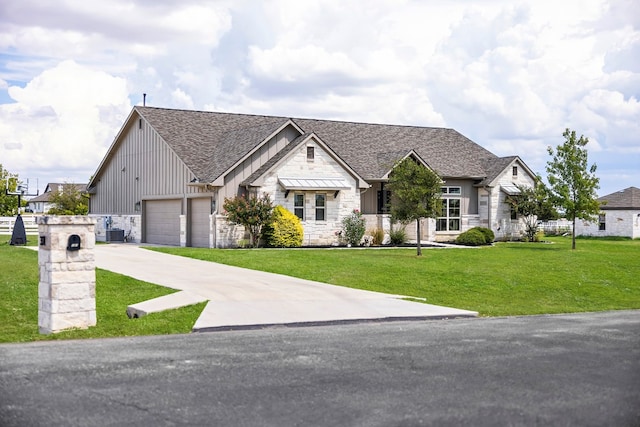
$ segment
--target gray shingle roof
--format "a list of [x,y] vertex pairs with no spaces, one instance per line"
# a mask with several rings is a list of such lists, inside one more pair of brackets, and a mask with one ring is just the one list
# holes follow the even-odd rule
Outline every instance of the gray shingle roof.
[[601,208],[604,210],[613,209],[640,209],[640,189],[633,187],[629,187],[629,188],[600,197],[598,200],[602,204]]
[[507,157],[502,157],[488,158],[483,160],[483,165],[486,172],[486,176],[484,180],[479,185],[488,185],[494,180],[508,167],[510,163],[517,159],[517,156],[509,156]]
[[394,162],[413,150],[439,174],[445,178],[469,178],[482,179],[488,176],[487,166],[494,164],[498,157],[452,129],[348,122],[224,113],[178,110],[149,107],[135,107],[201,181],[211,182],[225,172],[245,155],[290,119],[306,133],[314,133],[357,173],[366,180],[379,180],[386,174]]

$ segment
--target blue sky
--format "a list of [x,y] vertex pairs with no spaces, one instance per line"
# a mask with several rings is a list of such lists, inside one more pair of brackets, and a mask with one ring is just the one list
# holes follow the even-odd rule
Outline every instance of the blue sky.
[[47,182],[88,182],[132,107],[147,93],[147,105],[164,107],[454,128],[499,156],[518,155],[535,171],[544,176],[548,147],[562,144],[565,127],[589,137],[589,162],[597,163],[602,195],[640,184],[640,16],[632,0],[495,1],[327,0],[210,1],[198,0],[112,0],[108,2],[89,0],[6,0],[0,3],[0,164],[43,189]]

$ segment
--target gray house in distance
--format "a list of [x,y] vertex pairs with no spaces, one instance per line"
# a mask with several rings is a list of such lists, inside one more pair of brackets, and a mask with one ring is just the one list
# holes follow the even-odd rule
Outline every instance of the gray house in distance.
[[[440,218],[423,221],[421,240],[451,241],[460,233],[474,226],[490,227],[500,239],[520,231],[520,222],[505,201],[506,196],[518,191],[515,185],[533,185],[535,175],[518,156],[498,157],[452,129],[360,123],[254,115],[179,110],[137,106],[132,110],[88,185],[90,196],[90,215],[98,217],[97,239],[104,240],[108,228],[123,229],[129,241],[200,247],[233,247],[243,238],[243,230],[227,221],[222,208],[225,199],[243,194],[268,194],[273,201],[299,216],[304,226],[304,245],[324,245],[337,244],[342,218],[358,209],[364,214],[369,229],[380,228],[388,232],[391,226],[388,212],[389,192],[385,187],[394,163],[410,156],[436,171],[443,179],[443,210]],[[416,239],[414,223],[407,226],[410,238]]]

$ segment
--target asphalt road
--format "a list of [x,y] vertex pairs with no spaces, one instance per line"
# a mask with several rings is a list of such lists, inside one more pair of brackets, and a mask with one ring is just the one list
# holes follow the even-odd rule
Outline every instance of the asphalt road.
[[640,426],[640,310],[593,314],[408,322],[370,323],[301,328],[278,328],[183,335],[0,345],[0,426],[13,426],[208,425],[215,426],[412,426],[416,425],[531,426]]

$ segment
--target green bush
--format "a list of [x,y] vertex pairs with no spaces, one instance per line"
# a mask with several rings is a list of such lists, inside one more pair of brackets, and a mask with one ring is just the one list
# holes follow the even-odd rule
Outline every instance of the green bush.
[[408,240],[405,228],[401,227],[397,229],[392,229],[389,234],[390,239],[390,243],[393,245],[399,245],[404,244]]
[[493,231],[491,229],[483,227],[473,227],[473,228],[469,230],[475,230],[479,231],[484,235],[486,244],[491,244],[495,239],[495,235]]
[[358,246],[361,240],[364,235],[366,228],[366,221],[363,217],[361,212],[355,209],[350,215],[342,219],[343,231],[343,235],[348,244],[352,246]]
[[301,247],[303,240],[303,228],[299,218],[294,214],[282,206],[279,205],[274,208],[271,222],[265,226],[264,235],[267,246],[272,247],[290,248],[291,247]]
[[471,229],[462,233],[456,238],[455,243],[458,244],[468,246],[479,246],[487,244],[485,235],[480,231],[476,229]]

